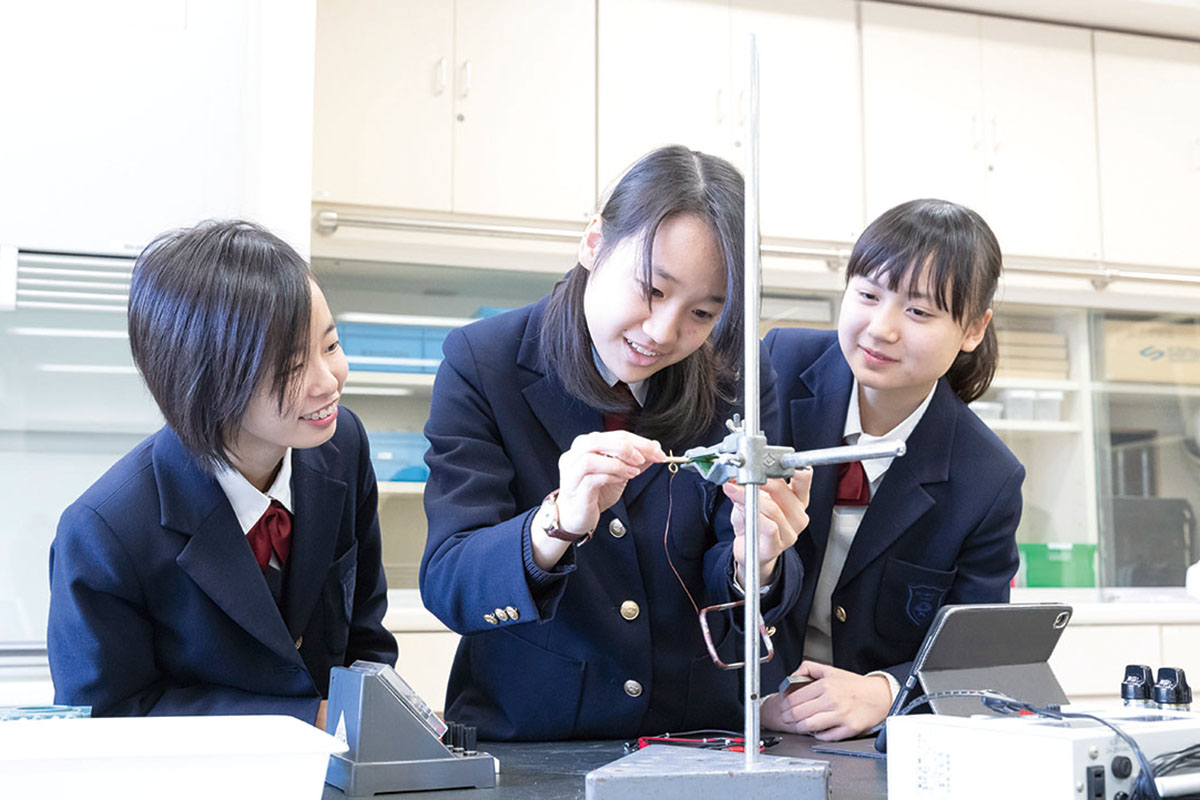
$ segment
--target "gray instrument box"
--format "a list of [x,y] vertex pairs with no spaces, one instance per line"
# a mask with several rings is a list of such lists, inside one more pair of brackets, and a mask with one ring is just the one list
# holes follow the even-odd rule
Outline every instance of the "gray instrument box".
[[495,760],[487,753],[459,754],[446,747],[440,740],[447,727],[395,671],[385,664],[357,661],[350,667],[331,670],[326,730],[349,745],[348,753],[331,756],[325,782],[339,788],[349,797],[368,797],[381,792],[420,791],[453,788],[492,788],[495,784]]

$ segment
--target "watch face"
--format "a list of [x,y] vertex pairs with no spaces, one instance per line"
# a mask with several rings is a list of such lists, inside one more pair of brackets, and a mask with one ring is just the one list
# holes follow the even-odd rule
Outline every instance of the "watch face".
[[556,508],[553,504],[546,503],[540,507],[534,519],[534,524],[543,532],[548,534],[557,528],[556,512]]

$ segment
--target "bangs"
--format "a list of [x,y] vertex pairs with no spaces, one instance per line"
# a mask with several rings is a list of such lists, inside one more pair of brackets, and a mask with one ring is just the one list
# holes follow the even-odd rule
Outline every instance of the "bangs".
[[296,400],[301,390],[300,379],[306,370],[311,336],[311,290],[306,281],[304,286],[288,285],[282,282],[266,326],[260,374],[270,381],[269,390],[276,397],[278,409],[281,413],[292,401]]
[[977,309],[971,299],[986,295],[990,303],[990,293],[981,291],[980,281],[988,270],[980,268],[985,260],[978,235],[950,215],[927,215],[921,219],[889,220],[893,225],[873,225],[858,239],[847,266],[846,277],[864,277],[895,291],[906,284],[911,295],[926,295],[941,311],[948,311],[955,320],[961,323],[983,311],[987,303]]

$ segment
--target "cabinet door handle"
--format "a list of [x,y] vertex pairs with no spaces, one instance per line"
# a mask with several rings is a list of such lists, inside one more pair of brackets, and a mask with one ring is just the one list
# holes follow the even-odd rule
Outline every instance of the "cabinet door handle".
[[448,81],[448,59],[445,57],[441,57],[436,64],[434,72],[434,95],[440,95],[445,91]]
[[468,97],[471,89],[472,77],[472,62],[469,60],[465,60],[462,67],[463,81],[463,86],[461,94],[462,99]]

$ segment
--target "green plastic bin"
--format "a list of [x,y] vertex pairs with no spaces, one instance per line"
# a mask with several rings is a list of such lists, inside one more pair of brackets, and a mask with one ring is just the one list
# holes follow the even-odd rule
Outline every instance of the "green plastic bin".
[[1021,570],[1025,577],[1025,585],[1029,587],[1096,587],[1096,545],[1075,543],[1019,543],[1018,547],[1021,561]]

